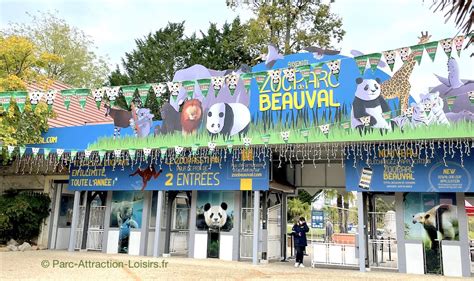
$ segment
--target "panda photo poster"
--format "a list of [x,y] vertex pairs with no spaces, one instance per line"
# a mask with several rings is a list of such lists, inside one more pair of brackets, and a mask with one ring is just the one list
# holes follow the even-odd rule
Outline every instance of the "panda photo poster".
[[196,230],[214,230],[227,232],[233,230],[234,210],[234,201],[235,193],[232,191],[198,191],[197,200],[197,205]]

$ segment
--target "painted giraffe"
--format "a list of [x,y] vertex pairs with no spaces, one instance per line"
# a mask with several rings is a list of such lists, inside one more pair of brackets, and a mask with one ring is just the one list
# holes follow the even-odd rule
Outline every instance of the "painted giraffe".
[[[399,70],[396,71],[390,79],[381,84],[381,95],[386,99],[393,99],[398,97],[400,101],[401,113],[405,112],[408,107],[411,86],[409,80],[411,74],[415,65],[416,61],[414,58],[414,53],[412,52]],[[418,44],[423,44],[429,41],[432,35],[428,35],[428,32],[425,33],[421,32],[421,37],[418,37],[419,41]]]

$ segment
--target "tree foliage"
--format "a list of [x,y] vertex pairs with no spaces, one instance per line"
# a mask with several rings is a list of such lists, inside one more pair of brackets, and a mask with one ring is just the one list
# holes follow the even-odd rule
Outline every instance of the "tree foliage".
[[[332,47],[333,41],[340,42],[346,32],[342,28],[342,21],[338,16],[331,12],[329,5],[320,4],[320,1],[304,0],[274,0],[270,1],[250,1],[251,3],[246,6],[254,13],[255,17],[249,21],[249,35],[246,42],[255,54],[265,49],[266,45],[271,42],[286,54],[296,52],[309,46],[317,46],[323,48],[327,48]],[[238,6],[237,1],[229,1],[228,4],[232,9]]]
[[55,59],[50,59],[47,63],[41,66],[41,70],[48,78],[61,81],[75,87],[84,87],[89,88],[101,86],[105,83],[109,70],[105,58],[98,56],[95,52],[95,47],[93,41],[84,32],[77,28],[68,24],[66,21],[49,12],[44,12],[36,15],[30,14],[31,22],[30,24],[13,23],[3,32],[8,35],[13,35],[22,36],[30,39],[41,53],[46,54],[53,55]]
[[290,220],[295,219],[297,219],[302,216],[306,218],[306,219],[310,218],[310,204],[301,201],[301,200],[297,198],[293,198],[288,200],[288,212],[290,216]]
[[0,197],[0,239],[3,243],[9,239],[17,239],[23,241],[30,241],[39,235],[42,221],[49,216],[50,198],[45,194],[41,193],[23,192],[19,192],[15,190],[9,190]]

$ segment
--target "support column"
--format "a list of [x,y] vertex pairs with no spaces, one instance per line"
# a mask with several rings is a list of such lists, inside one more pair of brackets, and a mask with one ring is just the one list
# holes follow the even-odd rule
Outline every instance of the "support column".
[[194,243],[196,228],[196,223],[197,195],[197,191],[193,189],[191,196],[191,205],[189,221],[188,243],[188,257],[193,259],[194,255]]
[[74,199],[73,210],[71,226],[71,231],[68,249],[69,252],[73,252],[75,248],[76,236],[76,229],[79,217],[79,211],[80,211],[79,207],[80,195],[80,191],[75,191],[74,194]]
[[252,264],[257,266],[258,262],[258,257],[259,235],[259,218],[260,212],[259,214],[260,200],[260,191],[254,191],[254,195],[253,214],[253,238],[252,259]]
[[168,202],[167,209],[166,219],[165,240],[164,251],[163,256],[165,257],[169,257],[170,255],[170,246],[171,226],[171,221],[172,217],[173,205],[175,199],[178,193],[178,191],[168,191],[168,199],[167,204]]
[[159,243],[160,239],[161,225],[161,220],[163,205],[163,192],[165,191],[160,190],[158,191],[157,206],[156,214],[155,227],[155,231],[153,247],[153,257],[159,257],[160,255]]
[[365,209],[365,203],[364,205],[365,198],[364,194],[361,192],[357,192],[357,197],[358,219],[358,240],[359,264],[359,268],[361,272],[365,272],[366,270],[366,232]]
[[286,246],[287,240],[287,227],[286,229],[287,223],[287,194],[282,192],[281,197],[281,221],[280,229],[281,241],[281,254],[282,260],[280,261],[286,261],[287,257],[287,244]]
[[81,250],[86,250],[87,248],[87,238],[89,223],[91,203],[97,194],[97,193],[92,194],[92,191],[86,191],[86,201],[84,218],[83,229],[82,237]]
[[263,192],[262,209],[262,236],[261,234],[262,240],[262,258],[261,256],[262,261],[268,262],[267,254],[268,250],[268,232],[267,228],[268,222],[268,205],[267,207],[268,195],[269,191],[265,191]]

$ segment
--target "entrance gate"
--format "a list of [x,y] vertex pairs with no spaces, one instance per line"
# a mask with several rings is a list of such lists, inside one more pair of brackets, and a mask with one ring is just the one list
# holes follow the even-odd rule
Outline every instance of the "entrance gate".
[[[99,251],[102,250],[104,228],[105,212],[106,206],[91,206],[90,209],[89,222],[88,226],[87,235],[86,250],[95,250]],[[75,249],[81,249],[85,217],[85,206],[80,206],[80,214],[78,224],[76,228],[76,236]]]

